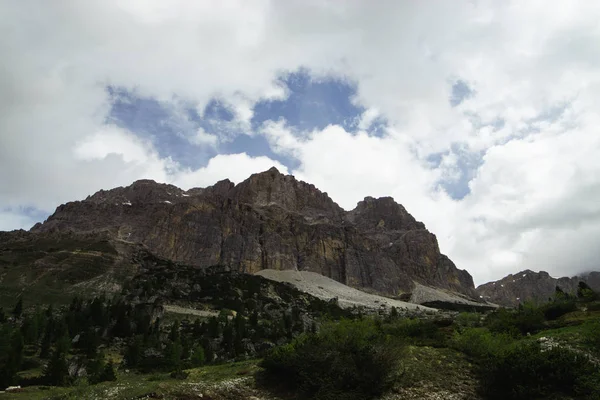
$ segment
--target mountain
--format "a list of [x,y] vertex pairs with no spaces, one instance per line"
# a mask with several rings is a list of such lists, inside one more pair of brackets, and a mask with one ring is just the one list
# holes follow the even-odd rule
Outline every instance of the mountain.
[[488,283],[478,286],[476,290],[481,299],[500,305],[513,307],[526,301],[544,302],[553,297],[557,286],[566,293],[576,293],[579,282],[582,281],[588,284],[593,290],[600,291],[600,272],[591,272],[581,276],[556,278],[550,276],[546,271],[534,272],[530,270],[526,270],[515,274],[511,274],[500,280]]
[[318,273],[355,288],[386,295],[409,297],[416,284],[427,286],[476,298],[472,277],[467,271],[457,269],[449,258],[440,253],[436,237],[390,197],[378,198],[366,197],[354,210],[345,211],[327,195],[312,185],[295,179],[273,168],[235,185],[227,179],[206,188],[196,188],[185,191],[174,186],[147,180],[138,181],[129,186],[100,191],[82,201],[75,201],[62,205],[43,223],[35,225],[30,232],[34,234],[67,234],[105,235],[116,243],[132,245],[139,243],[160,257],[196,267],[221,265],[233,271],[255,273],[264,269],[309,271]]

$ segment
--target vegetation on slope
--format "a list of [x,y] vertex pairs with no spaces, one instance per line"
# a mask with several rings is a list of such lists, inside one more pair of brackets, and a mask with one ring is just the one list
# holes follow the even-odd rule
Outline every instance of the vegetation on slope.
[[[153,261],[148,269],[127,283],[121,295],[113,297],[74,298],[68,306],[43,306],[19,299],[0,313],[0,386],[21,384],[23,393],[14,393],[15,398],[187,398],[201,394],[213,399],[244,398],[255,396],[284,399],[301,398],[328,399],[411,398],[514,399],[597,399],[600,392],[600,298],[583,284],[576,296],[557,291],[553,301],[544,305],[525,304],[516,309],[501,309],[487,314],[451,313],[408,318],[393,309],[385,316],[364,316],[299,292],[292,287],[253,276],[217,271],[206,271]],[[206,311],[206,317],[168,315],[164,311],[164,302]]]

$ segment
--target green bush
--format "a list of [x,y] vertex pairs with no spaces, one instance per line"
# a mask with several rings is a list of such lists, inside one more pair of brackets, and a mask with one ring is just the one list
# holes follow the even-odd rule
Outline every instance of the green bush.
[[445,336],[435,321],[423,320],[416,318],[403,318],[384,325],[383,329],[388,334],[397,338],[403,338],[412,343],[418,345],[441,346],[445,345]]
[[542,311],[546,320],[555,320],[566,314],[570,312],[577,311],[577,307],[576,303],[574,299],[559,301],[555,301],[547,304],[542,307]]
[[507,346],[498,353],[484,358],[480,365],[480,371],[482,388],[488,398],[492,399],[513,400],[548,399],[560,394],[575,397],[579,399],[598,399],[597,395],[600,391],[600,377],[594,364],[584,355],[576,353],[564,347],[556,347],[544,349],[538,342],[522,342],[512,346]]
[[392,386],[397,376],[401,354],[401,345],[394,342],[379,329],[376,323],[369,319],[353,321],[344,320],[335,324],[324,324],[317,334],[305,334],[286,345],[275,348],[267,354],[261,364],[265,371],[266,382],[276,382],[301,393],[308,398],[320,400],[350,400],[369,399],[380,395]]
[[487,357],[491,357],[499,353],[508,346],[514,342],[513,338],[507,334],[503,333],[493,333],[484,328],[471,328],[455,333],[450,343],[452,347],[476,359],[482,359]]
[[583,325],[582,330],[584,338],[583,338],[586,343],[591,347],[600,355],[600,321],[589,321]]
[[545,320],[544,315],[541,309],[535,306],[526,304],[520,306],[518,310],[509,310],[502,308],[491,313],[487,317],[485,321],[485,325],[490,331],[498,333],[506,333],[514,336],[523,335],[530,333],[534,333],[543,329]]
[[477,313],[469,312],[461,312],[457,317],[456,315],[455,321],[456,325],[460,328],[470,328],[477,327],[481,325],[481,314]]

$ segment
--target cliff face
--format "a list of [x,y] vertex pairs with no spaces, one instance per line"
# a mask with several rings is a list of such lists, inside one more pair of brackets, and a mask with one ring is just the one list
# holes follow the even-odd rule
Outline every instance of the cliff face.
[[526,270],[519,273],[509,275],[501,280],[484,284],[476,288],[478,294],[482,299],[496,304],[513,307],[526,301],[545,302],[554,296],[556,286],[560,288],[566,293],[576,293],[580,281],[587,283],[593,290],[600,291],[600,272],[594,272],[581,276],[556,278],[552,277],[545,271],[535,272]]
[[457,269],[450,259],[440,253],[436,237],[391,198],[365,198],[354,210],[347,212],[314,186],[283,175],[273,168],[236,185],[226,180],[207,188],[184,191],[174,186],[146,180],[136,182],[128,187],[98,192],[84,200],[61,205],[47,221],[32,228],[33,232],[104,232],[113,237],[130,242],[140,242],[159,256],[198,267],[223,264],[232,270],[253,273],[263,269],[293,269],[317,272],[348,285],[389,295],[411,292],[414,282],[475,296],[472,277],[465,271]]

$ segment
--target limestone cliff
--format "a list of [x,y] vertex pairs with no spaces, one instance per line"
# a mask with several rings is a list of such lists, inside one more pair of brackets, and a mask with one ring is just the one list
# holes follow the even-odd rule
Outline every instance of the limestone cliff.
[[227,180],[219,182],[213,186],[184,191],[176,187],[147,180],[138,181],[129,186],[98,192],[84,200],[61,205],[47,221],[32,228],[33,232],[104,232],[118,239],[142,243],[159,256],[198,267],[220,264],[236,271],[254,273],[263,269],[291,269],[317,272],[351,286],[393,296],[412,292],[415,282],[474,296],[475,292],[472,278],[466,271],[460,270],[445,256],[440,253],[436,237],[391,198],[364,198],[354,210],[346,212],[325,194],[312,185],[282,174],[273,168],[265,172],[253,175],[237,185]]

